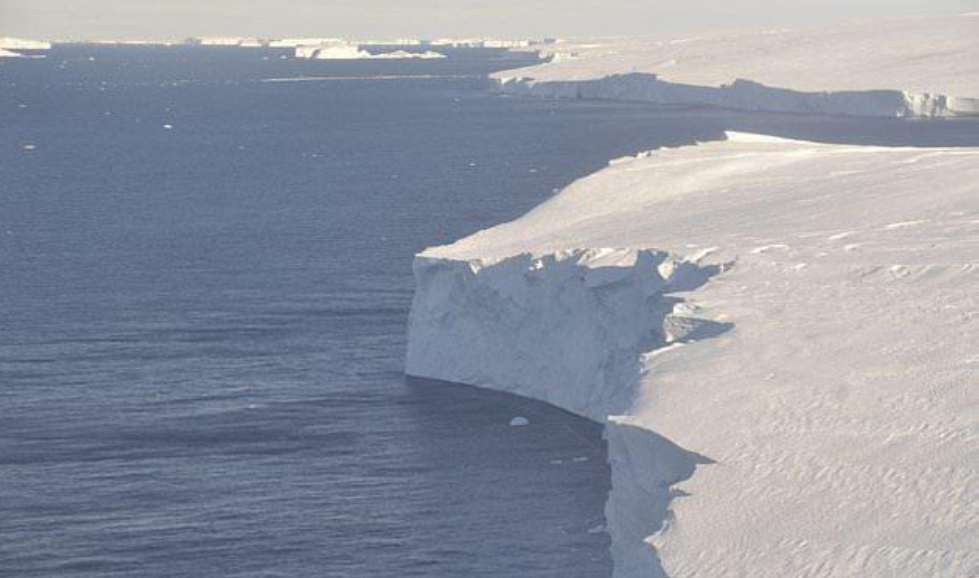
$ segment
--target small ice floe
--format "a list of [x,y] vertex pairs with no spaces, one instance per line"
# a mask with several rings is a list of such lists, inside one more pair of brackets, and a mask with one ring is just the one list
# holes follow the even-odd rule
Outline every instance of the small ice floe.
[[18,108],[23,109],[24,109],[28,108],[28,105],[23,103],[19,103],[21,104],[18,104]]
[[26,144],[22,147],[24,150],[31,151],[36,149],[36,145],[32,144]]
[[606,526],[603,524],[599,524],[587,530],[588,535],[589,534],[597,534],[602,533],[606,531]]
[[509,425],[513,427],[520,427],[529,425],[529,420],[525,417],[521,416],[517,416],[510,419]]
[[564,461],[560,459],[553,459],[548,462],[552,465],[560,465],[564,463]]
[[589,461],[589,458],[585,456],[577,456],[579,457],[574,457],[572,461],[576,463],[580,463]]
[[173,129],[173,125],[169,124],[163,124],[163,128],[167,130],[171,130]]

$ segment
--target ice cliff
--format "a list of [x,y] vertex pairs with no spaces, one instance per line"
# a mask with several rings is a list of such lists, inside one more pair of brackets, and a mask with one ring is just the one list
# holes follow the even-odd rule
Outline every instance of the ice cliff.
[[979,115],[979,98],[961,98],[927,93],[915,94],[897,90],[840,91],[806,92],[773,87],[742,79],[717,87],[680,84],[662,80],[653,74],[633,73],[612,75],[594,80],[568,81],[536,81],[530,78],[499,78],[497,85],[502,92],[508,94],[563,99],[598,99],[648,102],[663,105],[705,106],[750,111],[889,117],[942,117]]
[[[629,409],[636,398],[641,370],[640,356],[677,340],[676,329],[682,322],[673,309],[682,307],[682,301],[669,293],[700,283],[717,270],[653,250],[623,249],[565,250],[540,256],[523,254],[501,259],[452,260],[421,255],[415,260],[416,296],[413,304],[407,362],[407,373],[476,385],[500,388],[545,401],[599,421]],[[705,320],[689,319],[689,324],[722,326]]]
[[733,134],[725,141],[657,151],[620,161],[578,182],[527,215],[446,246],[428,249],[415,259],[416,291],[409,326],[407,373],[509,391],[541,399],[606,424],[613,484],[606,508],[616,578],[697,576],[917,578],[961,578],[979,575],[979,389],[975,388],[979,355],[979,149],[928,149],[830,145]]
[[541,50],[550,62],[520,70],[495,75],[501,92],[542,97],[631,100],[673,105],[709,106],[743,110],[871,116],[938,117],[979,115],[979,77],[975,64],[979,50],[979,18],[965,15],[956,17],[898,19],[853,23],[822,29],[775,30],[736,34],[718,34],[658,41],[625,39],[559,43]]

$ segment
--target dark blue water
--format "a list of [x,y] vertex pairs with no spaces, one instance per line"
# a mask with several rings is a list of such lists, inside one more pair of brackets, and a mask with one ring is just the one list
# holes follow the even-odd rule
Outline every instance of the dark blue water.
[[[600,432],[596,425],[528,400],[444,384],[404,381],[403,362],[413,252],[519,215],[568,181],[597,167],[608,157],[637,150],[654,115],[606,105],[561,106],[499,98],[484,92],[486,72],[519,63],[498,53],[461,53],[446,61],[407,63],[336,63],[283,60],[273,51],[67,47],[44,59],[0,64],[0,477],[0,576],[599,576],[608,573],[607,535],[588,531],[602,525],[608,474]],[[357,80],[266,82],[262,79],[347,75]],[[531,427],[508,427],[515,414],[530,417]],[[425,75],[423,79],[366,80],[361,77]]]
[[[541,404],[507,395],[403,378],[406,321],[412,292],[410,265],[414,252],[520,215],[575,178],[599,168],[609,158],[659,146],[719,138],[724,128],[753,129],[791,136],[886,143],[977,144],[975,124],[915,125],[885,121],[850,122],[800,117],[758,117],[599,103],[558,103],[504,98],[487,93],[484,75],[527,58],[498,52],[459,51],[446,60],[417,62],[311,62],[282,59],[280,50],[101,48],[78,46],[54,50],[47,59],[0,63],[0,576],[603,576],[611,571],[602,512],[609,479],[599,427]],[[515,414],[531,418],[529,428],[507,427]]]

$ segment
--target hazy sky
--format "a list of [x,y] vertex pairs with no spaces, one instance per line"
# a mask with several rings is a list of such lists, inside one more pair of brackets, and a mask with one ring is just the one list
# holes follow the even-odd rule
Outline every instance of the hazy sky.
[[126,38],[178,39],[194,35],[314,36],[377,37],[497,36],[508,37],[633,35],[660,36],[689,33],[709,29],[820,24],[835,20],[880,15],[947,14],[979,10],[979,0],[501,0],[493,1],[459,0],[0,0],[0,35],[71,39]]

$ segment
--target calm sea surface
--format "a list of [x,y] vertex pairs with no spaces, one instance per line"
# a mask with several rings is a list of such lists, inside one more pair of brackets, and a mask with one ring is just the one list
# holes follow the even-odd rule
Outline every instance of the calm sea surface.
[[[938,128],[890,121],[829,121],[799,117],[751,117],[606,103],[550,102],[504,98],[485,91],[487,72],[517,66],[528,57],[485,51],[455,51],[446,60],[406,62],[299,62],[271,49],[65,47],[53,50],[45,60],[0,61],[0,576],[150,576],[591,577],[609,575],[608,538],[601,530],[609,476],[599,426],[533,401],[470,388],[403,378],[403,361],[413,253],[520,215],[572,180],[597,169],[610,158],[654,147],[719,138],[725,128],[888,144],[979,144],[975,125],[950,123]],[[529,427],[508,427],[516,414],[531,418]]]

